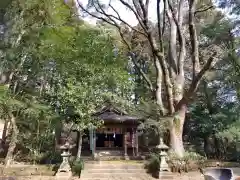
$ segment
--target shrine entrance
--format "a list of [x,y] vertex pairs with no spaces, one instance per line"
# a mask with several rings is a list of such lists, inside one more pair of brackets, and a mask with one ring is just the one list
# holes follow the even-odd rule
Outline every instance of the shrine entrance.
[[122,148],[123,146],[123,134],[110,134],[96,133],[96,149],[103,148],[113,148],[117,149],[118,148]]
[[102,109],[98,112],[93,115],[97,117],[97,121],[99,119],[104,121],[104,125],[97,129],[89,129],[89,145],[92,155],[97,156],[103,152],[110,155],[112,151],[113,152],[126,158],[130,155],[133,156],[138,156],[138,144],[137,127],[140,123],[140,119],[136,117],[130,116],[116,108],[109,105]]

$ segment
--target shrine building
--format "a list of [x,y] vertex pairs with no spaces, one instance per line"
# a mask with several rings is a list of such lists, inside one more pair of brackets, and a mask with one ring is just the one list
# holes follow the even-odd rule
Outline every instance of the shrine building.
[[123,157],[127,160],[130,156],[132,157],[136,157],[139,155],[137,126],[141,123],[141,119],[136,117],[127,115],[127,113],[116,108],[111,105],[107,105],[99,111],[93,114],[94,117],[96,117],[96,120],[101,120],[105,123],[101,127],[97,129],[93,128],[86,130],[82,140],[82,154],[88,154],[85,152],[90,152],[93,157],[99,157],[99,158],[103,157],[116,156]]

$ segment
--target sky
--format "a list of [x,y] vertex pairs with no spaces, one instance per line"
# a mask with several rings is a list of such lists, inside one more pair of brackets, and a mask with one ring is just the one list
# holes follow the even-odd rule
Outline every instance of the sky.
[[[99,0],[102,4],[108,5],[110,1],[111,1],[111,5],[118,11],[122,19],[134,26],[135,25],[137,25],[137,21],[134,14],[129,10],[127,10],[125,6],[118,0]],[[150,0],[149,9],[149,18],[152,22],[156,22],[157,20],[157,15],[156,10],[157,4],[157,0]],[[87,21],[92,24],[94,24],[96,23],[96,19],[89,16],[84,18]],[[225,10],[217,8],[217,9],[221,11],[225,14],[228,16],[226,17],[232,18],[234,18],[229,15],[229,9],[225,9]],[[74,0],[80,2],[86,7],[88,0]],[[116,15],[113,10],[112,11],[109,7],[108,12],[109,14]],[[217,0],[214,0],[214,4],[216,4]],[[76,2],[77,8],[78,6]],[[162,7],[162,6],[163,5],[159,6]],[[128,0],[124,0],[126,1]]]
[[[130,24],[134,26],[135,25],[137,25],[137,21],[134,14],[129,10],[127,10],[125,6],[118,0],[98,0],[102,3],[106,5],[111,1],[111,5],[115,8],[116,8],[122,19],[126,21]],[[154,22],[157,18],[156,7],[157,7],[156,5],[157,1],[155,0],[154,1],[150,1],[149,8],[149,19]],[[97,20],[89,16],[85,18],[89,23],[94,24],[95,24],[96,21]],[[87,0],[74,0],[81,2],[86,8],[86,6],[88,2]],[[109,8],[108,11],[109,14],[116,15],[114,11]]]

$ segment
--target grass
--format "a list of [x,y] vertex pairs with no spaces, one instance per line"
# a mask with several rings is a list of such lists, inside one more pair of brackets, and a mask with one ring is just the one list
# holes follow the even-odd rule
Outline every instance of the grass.
[[53,176],[54,172],[52,169],[54,167],[47,165],[16,165],[18,166],[14,165],[5,169],[4,166],[0,166],[0,170],[1,174],[7,175],[10,176],[44,176]]

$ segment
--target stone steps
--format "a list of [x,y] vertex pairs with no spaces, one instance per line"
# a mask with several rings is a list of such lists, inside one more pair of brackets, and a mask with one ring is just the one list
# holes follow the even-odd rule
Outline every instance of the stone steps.
[[152,179],[146,172],[146,170],[142,167],[144,167],[143,163],[133,163],[129,162],[109,161],[100,161],[96,162],[86,162],[85,165],[84,169],[81,174],[81,179],[88,180],[102,180],[107,179],[112,180],[116,179],[121,180],[119,179],[128,180],[141,180],[141,179],[145,180]]
[[83,173],[103,173],[101,172],[108,173],[123,173],[124,170],[124,173],[141,173],[144,171],[141,169],[88,169],[83,171],[85,172]]

